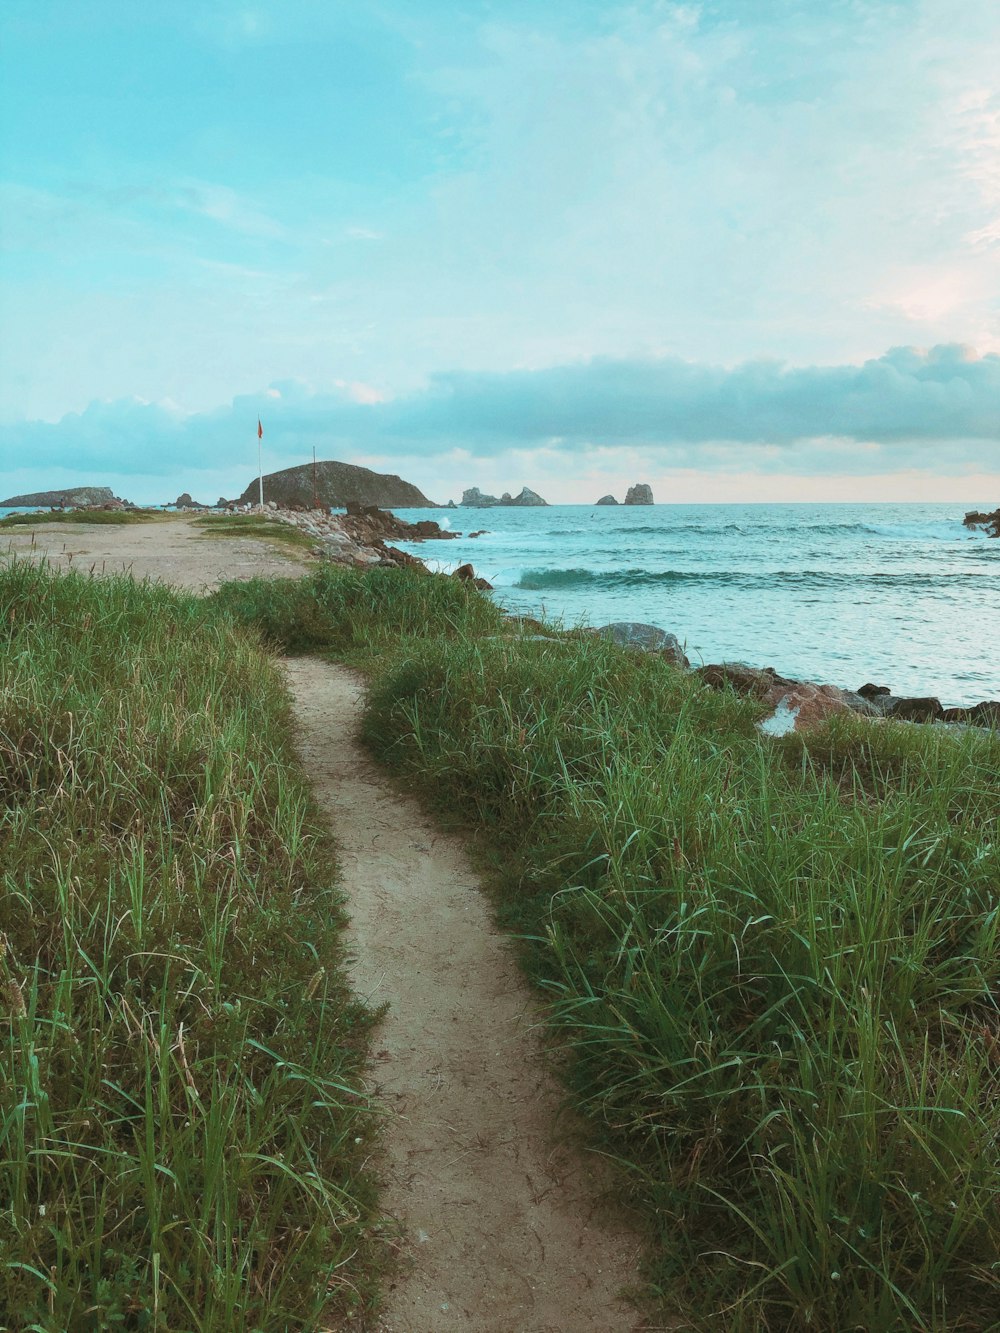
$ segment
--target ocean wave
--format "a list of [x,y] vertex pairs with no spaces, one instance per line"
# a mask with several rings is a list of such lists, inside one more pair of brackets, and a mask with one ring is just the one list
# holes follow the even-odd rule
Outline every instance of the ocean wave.
[[[525,590],[539,590],[581,588],[620,589],[670,585],[711,584],[760,589],[777,585],[792,588],[882,587],[934,589],[942,582],[936,575],[908,572],[836,572],[828,570],[786,570],[764,571],[726,570],[688,571],[678,570],[657,571],[638,568],[610,571],[597,571],[584,568],[542,568],[523,570],[512,583],[514,587]],[[1000,580],[996,574],[964,572],[948,574],[946,587],[974,584],[995,587]]]

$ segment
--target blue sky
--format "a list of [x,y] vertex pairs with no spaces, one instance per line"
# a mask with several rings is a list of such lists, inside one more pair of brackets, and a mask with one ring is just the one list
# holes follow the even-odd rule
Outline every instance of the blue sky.
[[442,501],[468,485],[515,491],[527,483],[554,500],[587,500],[650,479],[659,499],[999,499],[1000,487],[1000,4],[933,0],[716,0],[703,4],[405,0],[121,5],[120,0],[6,0],[0,12],[0,490],[101,480],[140,501],[240,492],[256,468],[256,416],[265,423],[265,467],[333,456],[401,473]]

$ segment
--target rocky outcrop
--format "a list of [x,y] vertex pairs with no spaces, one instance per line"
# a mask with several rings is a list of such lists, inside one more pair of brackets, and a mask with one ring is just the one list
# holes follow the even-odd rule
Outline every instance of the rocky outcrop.
[[106,504],[128,504],[115,495],[109,487],[82,486],[18,495],[0,501],[0,507],[26,507],[33,506],[56,507],[94,507]]
[[647,484],[641,483],[633,486],[628,489],[624,503],[626,505],[653,505],[654,502],[651,487]]
[[964,525],[971,528],[982,528],[989,537],[1000,538],[1000,507],[992,512],[972,511],[966,514],[963,520]]
[[537,507],[546,506],[547,502],[535,492],[525,486],[515,498],[506,492],[499,498],[481,492],[478,487],[470,487],[463,492],[461,506],[481,508],[504,507]]
[[338,527],[359,544],[371,545],[380,540],[391,539],[418,542],[426,540],[444,540],[457,538],[462,534],[442,529],[435,521],[425,520],[412,524],[389,512],[376,507],[351,503],[347,504],[347,514],[337,518]]
[[[195,501],[189,493],[185,492],[180,494],[174,502],[174,507],[179,510],[184,509],[203,510],[208,509],[212,507]],[[219,506],[224,506],[225,501],[221,501]]]
[[655,653],[677,665],[686,668],[690,665],[676,636],[656,626],[639,622],[614,622],[593,630],[594,634],[607,638],[618,645],[631,650]]
[[[313,464],[306,464],[265,475],[263,479],[264,501],[286,506],[312,506],[314,502],[324,508],[343,508],[352,503],[387,508],[438,508],[415,487],[394,474],[379,474],[366,468],[333,461],[315,464],[315,480]],[[259,492],[258,478],[254,478],[239,498],[239,504],[257,504]]]
[[609,494],[602,497],[595,502],[597,506],[617,506],[618,502],[614,496]]

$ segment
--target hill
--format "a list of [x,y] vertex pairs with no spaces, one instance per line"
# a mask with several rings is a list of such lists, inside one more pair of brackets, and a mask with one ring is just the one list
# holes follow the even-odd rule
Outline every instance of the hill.
[[[439,508],[415,487],[394,474],[379,474],[366,468],[334,461],[326,461],[315,464],[315,497],[319,504],[328,507],[345,507],[349,501],[386,508]],[[314,503],[314,470],[312,464],[305,464],[265,475],[263,479],[264,500],[287,505],[298,504],[310,506]],[[258,499],[258,479],[254,478],[239,498],[239,503],[256,503]]]

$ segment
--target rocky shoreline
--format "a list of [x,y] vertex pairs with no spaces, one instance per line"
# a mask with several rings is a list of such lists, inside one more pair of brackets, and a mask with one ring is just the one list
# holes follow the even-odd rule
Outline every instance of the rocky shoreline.
[[[572,633],[606,637],[628,649],[653,653],[698,676],[711,689],[729,689],[767,702],[773,713],[760,727],[764,734],[775,735],[807,730],[840,713],[854,713],[871,719],[1000,728],[1000,700],[985,700],[967,707],[947,707],[935,696],[895,696],[889,686],[866,682],[856,690],[784,677],[771,667],[757,668],[741,662],[714,663],[692,668],[677,637],[659,627],[635,622],[619,622]],[[442,529],[433,520],[412,524],[376,507],[351,505],[345,515],[330,515],[315,511],[284,509],[269,505],[251,509],[316,537],[315,555],[354,566],[427,566],[417,558],[388,544],[388,540],[416,542],[453,539],[463,534]],[[550,627],[531,617],[515,616],[510,618],[542,639],[560,637]],[[470,582],[481,590],[491,590],[489,582],[476,576],[473,566],[465,563],[448,576]]]

